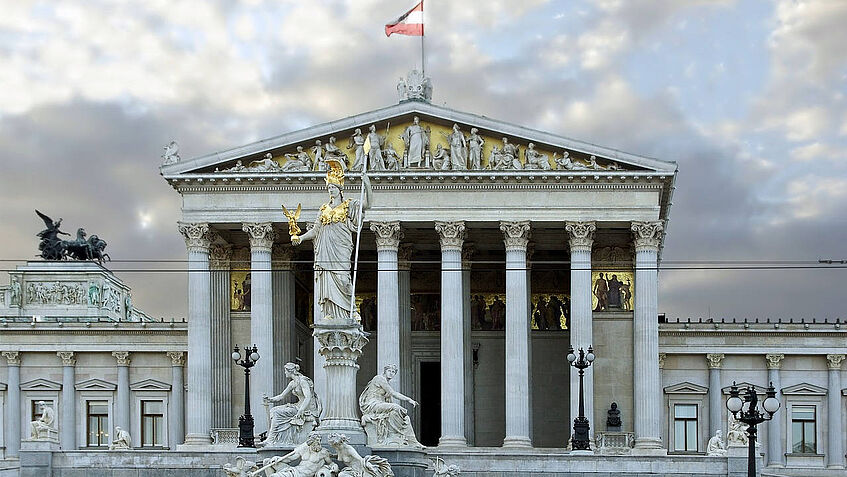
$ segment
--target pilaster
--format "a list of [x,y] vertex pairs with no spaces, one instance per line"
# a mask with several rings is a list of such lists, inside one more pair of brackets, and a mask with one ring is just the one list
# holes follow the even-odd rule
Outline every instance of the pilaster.
[[709,435],[712,436],[719,430],[723,430],[721,424],[722,411],[724,407],[721,392],[721,371],[722,363],[725,357],[723,353],[706,354],[706,359],[709,371],[709,385],[708,389],[709,407]]
[[828,425],[827,468],[838,469],[845,469],[845,463],[844,435],[842,423],[841,409],[843,408],[842,404],[841,389],[841,370],[842,362],[845,358],[845,354],[827,354],[828,378],[827,407]]
[[[783,419],[775,418],[767,422],[767,458],[768,466],[781,467],[785,466],[785,459],[782,439],[783,435],[782,428]],[[775,389],[780,390],[781,386],[780,368],[781,368],[785,355],[781,353],[772,353],[765,356],[768,372],[768,381],[774,385]]]
[[165,354],[171,359],[172,369],[172,396],[169,402],[170,412],[168,424],[169,440],[171,447],[182,444],[185,438],[184,391],[184,370],[185,361],[183,352],[178,352],[172,351]]
[[7,457],[17,457],[19,453],[21,441],[21,406],[20,375],[21,357],[19,351],[4,351],[0,353],[7,361],[8,378],[7,387],[7,399],[5,425],[5,437],[6,453]]
[[220,243],[221,239],[210,245],[210,292],[211,300],[210,307],[211,311],[210,344],[212,393],[211,398],[211,425],[215,428],[226,428],[233,426],[232,411],[232,388],[231,379],[232,365],[230,355],[232,349],[230,311],[231,307],[230,284],[230,272],[233,249],[231,245],[226,243]]
[[129,379],[130,353],[127,351],[113,351],[112,356],[116,358],[118,379],[116,402],[115,417],[116,425],[124,429],[131,429],[130,424],[130,398]]
[[76,403],[75,392],[75,364],[74,353],[70,351],[61,351],[56,354],[62,361],[63,369],[62,392],[62,410],[60,434],[60,441],[62,449],[67,450],[74,450],[77,448],[76,437],[76,412],[75,408]]

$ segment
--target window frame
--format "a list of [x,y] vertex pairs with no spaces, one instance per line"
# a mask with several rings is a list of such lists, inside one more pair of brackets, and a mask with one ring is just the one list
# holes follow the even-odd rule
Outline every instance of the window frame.
[[[144,449],[157,448],[163,448],[166,441],[167,428],[165,419],[166,411],[166,401],[159,399],[142,399],[139,402],[140,430],[139,447]],[[150,446],[145,444],[145,418],[152,417],[154,429],[154,435],[153,442]],[[157,402],[161,407],[159,414],[145,413],[144,405],[149,402]],[[155,443],[155,426],[157,416],[159,419],[161,442]]]
[[77,438],[78,448],[83,449],[103,449],[103,446],[88,446],[88,403],[92,401],[97,402],[105,402],[107,406],[107,422],[109,434],[107,439],[106,448],[112,442],[114,435],[115,418],[114,413],[114,393],[109,391],[77,391],[78,396],[77,410],[78,416],[83,416],[85,421],[83,425],[77,425]]
[[[85,418],[84,431],[85,437],[84,442],[84,448],[93,449],[108,448],[112,442],[111,413],[111,407],[109,402],[104,399],[87,399],[84,406],[85,412],[84,414]],[[89,439],[91,432],[90,424],[92,415],[90,411],[92,403],[98,403],[106,406],[105,420],[106,426],[106,433],[105,442],[99,445],[92,445]],[[103,416],[103,414],[96,414],[96,416]],[[98,418],[98,424],[100,421]]]
[[162,441],[161,445],[151,446],[143,446],[144,450],[157,449],[170,449],[170,427],[169,423],[170,399],[170,385],[152,379],[148,379],[140,382],[135,383],[130,386],[132,392],[130,433],[132,441],[132,448],[142,448],[142,427],[143,423],[142,412],[142,401],[162,401]]
[[[674,402],[670,409],[673,411],[671,418],[673,422],[671,426],[672,430],[672,444],[674,453],[697,453],[701,450],[699,448],[700,440],[699,436],[700,432],[700,423],[701,415],[698,403],[679,401],[681,402]],[[677,418],[676,413],[677,407],[694,407],[695,418]],[[683,449],[678,449],[677,446],[678,437],[676,433],[676,426],[678,421],[683,422]],[[688,449],[688,424],[693,422],[694,426],[694,439],[695,449]]]
[[[671,455],[705,455],[705,444],[708,439],[708,425],[707,416],[705,411],[708,407],[707,400],[708,388],[694,382],[684,381],[663,388],[666,407],[663,412],[665,424],[664,439],[664,446]],[[675,425],[674,412],[676,404],[695,405],[697,410],[696,439],[697,451],[675,451]]]

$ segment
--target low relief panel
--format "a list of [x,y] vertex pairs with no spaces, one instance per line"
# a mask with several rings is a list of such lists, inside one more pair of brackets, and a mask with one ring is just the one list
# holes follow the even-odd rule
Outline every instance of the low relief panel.
[[87,288],[84,283],[72,282],[57,282],[31,282],[27,283],[27,303],[38,305],[88,305]]
[[634,290],[635,292],[633,271],[621,270],[607,271],[592,271],[592,307],[593,311],[607,311],[611,312],[620,311],[632,311]]

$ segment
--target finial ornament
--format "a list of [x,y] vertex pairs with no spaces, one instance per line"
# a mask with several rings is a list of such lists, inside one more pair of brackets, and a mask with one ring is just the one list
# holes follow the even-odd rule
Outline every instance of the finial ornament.
[[414,69],[410,71],[405,79],[400,78],[397,88],[399,99],[401,101],[414,100],[430,102],[432,97],[432,83],[430,78],[425,76],[423,72]]

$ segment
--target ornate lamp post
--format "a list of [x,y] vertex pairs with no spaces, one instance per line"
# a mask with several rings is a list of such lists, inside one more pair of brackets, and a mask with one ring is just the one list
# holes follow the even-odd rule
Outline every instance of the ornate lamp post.
[[739,393],[737,385],[734,381],[730,391],[730,396],[726,402],[726,406],[736,420],[748,425],[747,431],[748,435],[748,477],[756,477],[755,444],[758,424],[772,419],[773,415],[780,408],[780,402],[775,396],[775,391],[772,381],[767,389],[766,398],[762,404],[763,412],[758,409],[758,397],[754,386],[748,386],[744,393],[743,400]]
[[239,419],[239,443],[238,447],[255,447],[254,436],[254,420],[250,410],[250,368],[253,367],[260,357],[258,353],[258,348],[254,345],[251,350],[250,346],[245,346],[243,358],[237,344],[231,356],[235,363],[244,368],[245,376],[245,408],[244,413]]
[[582,347],[578,349],[578,357],[571,345],[567,357],[570,365],[578,369],[579,377],[579,415],[574,420],[572,442],[572,450],[585,450],[590,451],[590,441],[589,434],[590,424],[584,414],[584,395],[583,382],[584,370],[593,364],[595,357],[593,349],[590,345],[586,354]]

